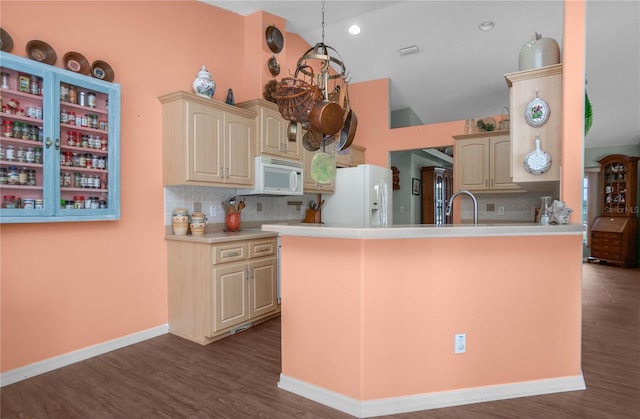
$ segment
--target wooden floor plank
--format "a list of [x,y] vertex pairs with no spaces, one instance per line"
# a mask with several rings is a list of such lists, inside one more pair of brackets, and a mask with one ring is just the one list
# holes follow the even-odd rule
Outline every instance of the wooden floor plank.
[[[205,347],[167,334],[1,388],[1,419],[46,418],[60,419],[145,418],[231,419],[246,418],[281,418],[338,419],[352,417],[277,388],[280,365],[280,319],[275,319]],[[640,270],[585,263],[583,279],[583,355],[582,364],[587,390],[491,402],[389,416],[386,418],[419,419],[426,418],[461,419],[536,419],[540,418],[583,419],[627,419],[640,418]]]

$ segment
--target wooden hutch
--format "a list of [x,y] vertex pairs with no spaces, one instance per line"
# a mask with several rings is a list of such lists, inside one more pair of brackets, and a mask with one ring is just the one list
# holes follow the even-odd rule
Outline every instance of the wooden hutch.
[[637,193],[637,171],[638,157],[629,157],[624,155],[616,154],[607,156],[600,160],[601,170],[600,192],[601,198],[601,214],[595,221],[591,229],[591,260],[597,260],[629,267],[637,266],[637,230],[638,216]]

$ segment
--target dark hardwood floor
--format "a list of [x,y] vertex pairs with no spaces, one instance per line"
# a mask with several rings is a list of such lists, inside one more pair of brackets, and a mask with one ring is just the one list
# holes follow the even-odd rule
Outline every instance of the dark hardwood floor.
[[[277,388],[280,365],[280,320],[276,319],[252,328],[242,333],[207,346],[201,346],[171,335],[164,335],[1,388],[1,419],[26,418],[194,418],[346,418],[350,416]],[[586,390],[476,404],[389,416],[403,419],[424,418],[509,418],[536,418],[617,419],[640,418],[640,269],[623,269],[611,266],[585,264],[583,282],[583,372],[587,386]]]

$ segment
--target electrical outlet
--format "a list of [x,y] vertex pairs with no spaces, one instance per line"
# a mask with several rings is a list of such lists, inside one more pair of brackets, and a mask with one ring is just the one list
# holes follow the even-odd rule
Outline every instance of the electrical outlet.
[[216,209],[215,205],[211,205],[209,209],[209,214],[211,217],[215,217],[217,212]]
[[495,204],[491,203],[488,203],[486,206],[486,211],[489,212],[494,212],[495,210]]
[[498,215],[504,215],[505,212],[505,208],[503,207],[499,207],[498,210]]
[[458,354],[467,352],[466,351],[466,334],[462,333],[464,334],[456,334],[454,340],[454,353]]
[[193,202],[193,212],[202,212],[202,204],[203,203],[195,201],[197,202]]

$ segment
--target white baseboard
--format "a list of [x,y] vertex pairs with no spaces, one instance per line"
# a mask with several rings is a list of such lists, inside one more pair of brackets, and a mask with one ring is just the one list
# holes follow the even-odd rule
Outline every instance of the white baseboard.
[[359,418],[363,418],[404,413],[492,401],[587,389],[582,373],[576,376],[564,377],[474,388],[431,393],[364,401],[360,401],[281,374],[278,387]]
[[54,357],[5,372],[0,374],[0,387],[12,384],[32,377],[47,372],[115,350],[159,336],[168,333],[168,324],[164,324],[153,328],[138,332],[105,342]]

